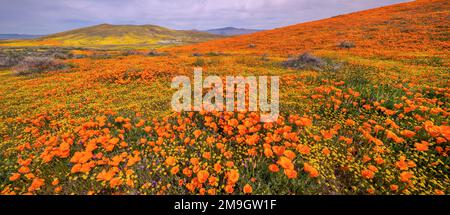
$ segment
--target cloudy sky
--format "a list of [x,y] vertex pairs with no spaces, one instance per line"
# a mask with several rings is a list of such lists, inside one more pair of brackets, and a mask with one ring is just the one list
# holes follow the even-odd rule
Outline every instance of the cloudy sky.
[[115,24],[153,24],[176,29],[198,29],[202,30],[229,26],[260,29],[269,29],[307,21],[320,19],[351,12],[407,1],[408,0],[0,0],[0,34],[9,33],[36,34],[48,34],[76,28],[104,23]]

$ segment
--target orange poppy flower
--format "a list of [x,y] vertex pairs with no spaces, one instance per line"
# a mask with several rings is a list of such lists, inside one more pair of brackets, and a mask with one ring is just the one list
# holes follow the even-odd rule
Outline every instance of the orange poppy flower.
[[208,194],[209,195],[216,195],[216,189],[212,188],[210,190],[209,188],[207,192]]
[[119,177],[114,177],[116,178],[112,178],[110,181],[110,187],[113,188],[114,188],[121,185],[123,182],[123,180]]
[[192,175],[192,170],[190,170],[190,169],[186,167],[187,168],[185,168],[182,170],[183,174],[187,176],[187,177],[191,177]]
[[398,190],[399,186],[394,184],[390,185],[390,187],[391,191],[395,191],[394,192]]
[[226,185],[224,188],[225,192],[229,194],[233,193],[234,191],[234,189],[232,185]]
[[403,182],[407,182],[409,183],[411,178],[414,177],[413,173],[409,172],[405,172],[407,171],[400,173],[400,180]]
[[383,158],[379,157],[377,157],[373,160],[378,164],[383,164],[384,162]]
[[234,162],[232,161],[227,161],[226,164],[226,166],[231,168],[232,167],[234,166]]
[[355,121],[351,120],[352,119],[347,119],[345,123],[346,125],[350,126],[354,126],[356,124]]
[[13,173],[9,178],[10,181],[15,181],[19,179],[21,175],[18,173]]
[[248,184],[246,184],[243,189],[243,192],[246,194],[248,194],[252,193],[252,186]]
[[277,162],[277,164],[278,164],[284,169],[294,169],[294,166],[290,159],[289,159],[286,157],[282,156],[282,158],[281,156]]
[[198,170],[197,177],[198,181],[203,184],[204,183],[208,180],[209,175],[208,171],[204,170],[200,170],[199,172]]
[[54,188],[54,192],[56,193],[60,193],[62,189],[62,187],[60,186],[58,186]]
[[112,168],[108,171],[102,170],[102,172],[98,173],[96,178],[98,182],[99,181],[110,181],[114,176],[117,172],[117,167],[113,168]]
[[233,169],[234,170],[230,170],[227,175],[227,183],[230,184],[234,184],[238,182],[239,177],[239,173],[238,171]]
[[81,171],[82,166],[83,165],[78,163],[74,165],[71,169],[71,173],[77,173]]
[[218,178],[213,176],[210,176],[208,180],[209,185],[213,186],[217,186],[217,184]]
[[309,146],[301,144],[300,143],[297,147],[297,151],[304,155],[305,155],[309,154],[311,150]]
[[370,170],[374,172],[378,172],[378,168],[373,165],[369,165],[368,168]]
[[29,173],[25,174],[25,177],[28,179],[34,179],[35,177],[36,176],[32,173]]
[[195,130],[193,133],[196,139],[201,135],[202,131],[200,130]]
[[116,123],[122,123],[124,120],[124,118],[122,117],[117,117],[115,120]]
[[305,172],[309,173],[309,176],[312,178],[319,176],[319,173],[316,168],[315,168],[309,164],[308,163],[304,163],[304,168],[303,168]]
[[275,154],[279,156],[283,155],[284,151],[285,151],[285,147],[277,146],[273,146],[272,149]]
[[179,167],[177,166],[175,166],[171,168],[171,174],[174,175],[178,173],[179,171]]
[[296,155],[293,151],[289,150],[285,150],[283,154],[285,156],[289,159],[291,160],[295,159]]
[[435,126],[433,122],[429,121],[426,121],[423,126],[424,126],[425,130],[433,137],[437,137],[441,132],[441,128],[439,126]]
[[331,139],[333,136],[333,135],[337,133],[338,132],[336,132],[333,130],[321,130],[320,132],[325,140],[327,139]]
[[400,156],[399,162],[398,160],[396,163],[396,167],[400,169],[401,170],[407,170],[408,168],[408,163],[406,161],[406,157],[404,156]]
[[361,174],[364,178],[369,179],[370,179],[374,178],[374,174],[375,175],[373,171],[372,170],[364,169],[366,170],[362,170]]
[[264,155],[269,158],[273,156],[273,151],[269,148],[264,148]]
[[150,126],[146,126],[144,129],[145,132],[148,133],[151,131],[151,127]]
[[445,195],[445,192],[441,190],[437,189],[436,188],[434,193],[437,195]]
[[199,159],[197,158],[190,158],[190,160],[191,164],[196,165],[200,164],[199,163]]
[[28,189],[29,192],[32,192],[36,190],[40,189],[40,187],[44,185],[44,179],[34,178],[32,182],[32,183]]
[[176,163],[177,162],[175,158],[171,156],[170,156],[168,157],[167,157],[164,163],[168,166],[174,166]]
[[366,163],[371,160],[373,159],[368,156],[369,155],[364,155],[362,159],[363,164],[364,163]]
[[295,124],[298,126],[302,126],[306,127],[307,126],[311,126],[312,124],[312,120],[308,118],[304,117],[300,117],[299,119],[295,121]]
[[416,150],[421,151],[427,151],[429,149],[428,145],[429,147],[429,143],[425,141],[420,142],[422,143],[415,143],[415,145],[414,145],[416,149]]
[[279,169],[278,165],[274,164],[270,164],[272,165],[268,165],[270,166],[268,167],[271,172],[278,172],[279,170]]
[[220,164],[221,163],[215,163],[214,166],[214,170],[218,173],[221,171],[222,167]]
[[440,125],[441,135],[444,137],[448,140],[450,141],[450,126],[446,126],[442,125],[441,127]]
[[19,168],[18,172],[22,174],[25,174],[30,172],[30,169],[28,167],[24,166],[23,166]]
[[292,179],[297,178],[297,171],[296,171],[292,169],[286,169],[285,168],[284,173],[289,179]]
[[211,153],[209,152],[204,152],[202,156],[204,158],[208,160],[211,158]]
[[413,137],[416,133],[412,131],[408,130],[404,129],[406,130],[401,131],[400,133],[401,135],[406,137],[409,138]]

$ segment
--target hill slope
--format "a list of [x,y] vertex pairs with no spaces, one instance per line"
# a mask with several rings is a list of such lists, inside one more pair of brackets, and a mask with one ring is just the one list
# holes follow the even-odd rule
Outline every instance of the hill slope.
[[205,32],[212,34],[228,36],[241,35],[254,33],[262,30],[250,29],[239,28],[229,27],[224,27],[226,28],[222,28],[212,29],[204,31]]
[[50,35],[29,41],[15,41],[9,44],[12,45],[50,45],[73,46],[83,46],[126,45],[153,45],[182,44],[200,42],[221,37],[203,32],[193,31],[175,30],[153,25],[116,25],[102,24],[98,25],[77,29]]
[[417,1],[399,4],[343,15],[322,20],[299,24],[271,30],[259,32],[249,35],[245,35],[217,40],[185,47],[180,47],[176,50],[193,51],[235,51],[257,53],[273,53],[285,55],[294,54],[307,50],[338,50],[337,44],[343,41],[351,41],[356,44],[356,48],[352,49],[352,53],[369,54],[373,52],[414,52],[418,50],[431,52],[448,53],[450,46],[449,40],[450,36],[450,5],[447,0],[421,0]]

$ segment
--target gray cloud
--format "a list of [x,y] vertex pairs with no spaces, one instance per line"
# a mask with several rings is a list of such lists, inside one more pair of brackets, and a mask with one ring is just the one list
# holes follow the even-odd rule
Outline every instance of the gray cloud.
[[103,23],[118,24],[154,24],[176,29],[206,29],[229,26],[249,28],[268,29],[314,20],[325,18],[337,15],[407,1],[405,0],[126,0],[0,0],[0,33],[48,34],[81,27]]

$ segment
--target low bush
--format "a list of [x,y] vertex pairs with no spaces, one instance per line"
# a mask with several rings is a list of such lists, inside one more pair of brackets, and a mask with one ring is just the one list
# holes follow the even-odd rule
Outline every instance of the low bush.
[[123,57],[124,56],[137,55],[142,55],[143,53],[136,50],[127,50],[121,53]]
[[206,64],[204,59],[202,58],[197,58],[193,65],[197,67],[200,67],[205,65]]
[[112,58],[112,55],[105,52],[94,52],[91,56],[90,54],[90,58],[93,59],[108,59]]
[[69,66],[61,61],[48,57],[26,57],[16,65],[13,69],[13,70],[16,75],[26,75],[43,73],[43,72],[59,70],[67,68]]
[[286,61],[282,63],[284,67],[300,69],[306,69],[321,70],[327,65],[326,61],[307,52],[304,53],[297,57],[290,58]]
[[212,56],[210,57],[219,56],[224,56],[227,54],[220,52],[209,52],[205,55],[208,56]]
[[342,41],[339,45],[340,48],[343,48],[348,49],[356,47],[354,43],[355,42],[347,41]]
[[155,51],[156,50],[152,50],[148,52],[147,55],[148,56],[164,56],[168,55],[168,53]]
[[25,57],[19,54],[6,53],[2,53],[1,55],[0,53],[0,67],[11,67],[17,65],[21,60]]

